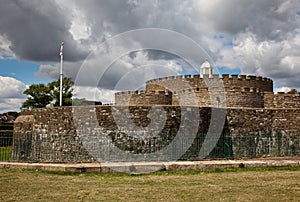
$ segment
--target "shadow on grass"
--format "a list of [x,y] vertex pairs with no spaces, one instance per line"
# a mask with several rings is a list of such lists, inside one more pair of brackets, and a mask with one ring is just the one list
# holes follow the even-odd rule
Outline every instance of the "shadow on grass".
[[120,177],[125,177],[132,176],[130,177],[149,176],[170,176],[174,175],[181,176],[195,175],[213,173],[219,173],[240,172],[258,172],[279,171],[300,171],[300,165],[299,167],[291,166],[285,166],[281,167],[250,167],[252,168],[246,167],[241,167],[237,168],[233,167],[225,168],[215,168],[211,169],[193,170],[175,170],[159,171],[150,173],[142,174],[117,173],[96,173],[82,172],[60,171],[54,171],[26,170],[26,172],[36,172],[49,174],[53,175],[70,176],[98,176],[103,178]]

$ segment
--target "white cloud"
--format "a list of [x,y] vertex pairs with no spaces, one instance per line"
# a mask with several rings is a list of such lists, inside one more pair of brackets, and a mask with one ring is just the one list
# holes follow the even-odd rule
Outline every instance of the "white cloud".
[[85,98],[86,100],[95,101],[100,101],[104,104],[107,104],[114,103],[114,93],[118,91],[116,91],[101,89],[100,89],[96,87],[80,86],[78,86],[74,88],[74,98]]
[[0,92],[0,113],[2,113],[8,111],[19,111],[20,109],[21,104],[26,100],[26,96],[23,94],[24,90],[28,87],[23,83],[22,82],[10,77],[6,77],[0,76],[0,87],[1,85]]
[[70,32],[75,40],[88,39],[91,35],[91,28],[88,23],[86,19],[84,14],[77,8],[75,8],[71,11],[73,12],[72,16],[73,16],[71,23]]
[[5,57],[7,57],[14,58],[15,56],[15,55],[11,50],[10,48],[11,42],[5,37],[1,35],[0,36],[0,59],[3,59],[5,55]]
[[275,93],[282,92],[288,92],[292,89],[291,88],[285,87],[281,87],[279,88],[275,88],[274,91]]
[[1,85],[0,92],[0,97],[3,98],[24,98],[23,92],[27,87],[25,84],[11,77],[6,77],[0,76],[0,87]]
[[[259,75],[270,77],[280,86],[299,86],[300,82],[298,76],[300,73],[300,48],[299,41],[300,33],[298,32],[291,33],[286,39],[279,41],[270,40],[260,41],[258,40],[256,35],[250,32],[239,34],[234,42],[232,47],[221,49],[219,55],[218,64],[225,64],[229,67],[233,68],[238,67],[241,69],[241,73]],[[298,83],[294,82],[298,80]]]
[[20,108],[22,104],[25,100],[25,99],[18,98],[14,98],[4,99],[0,98],[0,113],[3,113],[11,111],[20,111]]

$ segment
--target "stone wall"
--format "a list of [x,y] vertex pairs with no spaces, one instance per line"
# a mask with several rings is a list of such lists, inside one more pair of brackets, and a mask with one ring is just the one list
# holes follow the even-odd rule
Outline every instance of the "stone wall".
[[[14,134],[14,146],[12,160],[17,161],[44,162],[91,162],[99,158],[114,160],[127,160],[126,154],[150,154],[160,150],[173,141],[177,134],[181,134],[187,142],[193,142],[193,138],[189,138],[189,134],[205,134],[209,123],[205,120],[210,120],[210,108],[201,109],[197,108],[201,117],[201,123],[189,117],[184,117],[188,114],[197,112],[189,107],[182,108],[166,106],[153,108],[149,107],[135,106],[126,107],[120,106],[88,106],[86,107],[73,107],[49,108],[37,109],[33,111],[31,115],[21,115],[15,123]],[[167,157],[174,158],[179,153],[183,151],[178,158],[186,152],[189,148],[184,149],[180,146],[176,145],[167,151]],[[124,152],[125,157],[115,153],[112,149],[112,145]],[[195,151],[190,151],[190,156],[196,156]],[[192,127],[180,127],[181,123]],[[151,129],[145,134],[147,126]],[[163,120],[164,116],[166,119],[162,122],[156,120]],[[110,140],[112,144],[106,144]],[[87,145],[85,140],[89,141]]]
[[171,105],[172,103],[172,92],[166,91],[154,91],[150,92],[140,91],[123,91],[125,92],[120,92],[115,94],[115,101],[116,105],[121,106],[133,106],[162,105]]
[[[204,107],[219,107],[226,108],[226,107],[230,108],[234,107],[257,108],[263,108],[263,98],[261,94],[257,89],[253,88],[234,88],[222,90],[216,89],[218,90],[210,90],[201,88],[195,91],[191,91],[194,95],[198,102],[195,106]],[[185,92],[184,98],[183,105],[195,105],[193,101],[193,96],[189,95]],[[176,101],[172,103],[175,105]]]
[[[224,87],[240,87],[255,88],[262,89],[263,92],[273,92],[273,82],[271,79],[263,77],[259,77],[248,75],[235,75],[223,74],[220,79],[218,73],[209,78],[201,78],[200,75],[184,75],[165,77],[150,80],[146,82],[146,91],[153,90],[164,90],[162,87],[167,85],[168,86],[172,86],[173,88],[177,88],[181,86],[181,81],[187,81],[192,88],[201,88],[208,86],[204,83],[211,82],[208,80],[219,80],[219,78],[223,83]],[[157,88],[159,85],[161,88]]]
[[260,89],[263,91],[261,92],[273,92],[273,81],[269,78],[262,77],[258,76],[246,75],[233,75],[223,74],[222,76],[222,80],[224,84],[225,87],[229,87],[233,86],[240,87],[244,87]]
[[[211,77],[204,75],[204,78],[200,78],[200,75],[189,75],[170,77],[166,77],[150,80],[146,82],[146,90],[141,92],[141,93],[133,91],[116,93],[115,97],[116,99],[116,105],[181,105],[207,107],[241,107],[264,108],[262,92],[273,92],[273,83],[271,79],[260,77],[241,75],[233,75],[230,76],[224,73],[221,78],[216,74]],[[157,92],[165,92],[169,95],[173,92],[173,96],[163,96],[157,95]]]
[[223,74],[221,78],[216,73],[209,78],[207,74],[202,78],[198,75],[184,75],[159,78],[150,80],[146,82],[146,91],[128,91],[116,93],[116,105],[123,105],[121,106],[132,105],[140,106],[147,105],[180,105],[206,107],[217,107],[230,108],[234,107],[257,108],[300,108],[300,93],[293,91],[286,93],[280,92],[277,94],[273,94],[273,82],[270,78],[242,75],[233,75]]
[[265,93],[264,96],[264,107],[267,108],[300,108],[300,93],[299,93],[295,91],[292,91],[288,93],[280,92],[277,93],[279,94],[269,93]]
[[90,162],[94,160],[84,148],[76,133],[74,123],[72,120],[72,107],[65,107],[63,108],[44,108],[35,110],[31,112],[31,115],[22,115],[17,118],[14,124],[14,132],[13,149],[12,160],[35,162]]
[[20,116],[16,119],[14,123],[13,144],[13,155],[12,153],[13,159],[16,159],[20,161],[29,161],[32,150],[32,146],[31,148],[32,142],[33,126],[34,116],[29,114],[25,114]]
[[[195,160],[199,158],[199,153],[205,139],[214,140],[214,134],[208,134],[208,128],[222,126],[222,134],[213,151],[208,154],[208,158],[232,158],[249,157],[293,155],[300,155],[300,129],[299,125],[300,115],[300,109],[219,109],[192,107],[165,106],[89,106],[85,107],[66,107],[37,109],[26,115],[22,115],[16,120],[14,130],[13,161],[47,162],[90,162],[101,159],[116,161],[129,159],[130,155],[137,154],[155,155],[163,149],[167,148],[165,155],[172,160],[176,160],[176,154],[183,159]],[[213,109],[217,113],[227,111],[225,123],[220,122],[216,119],[211,123]],[[170,147],[171,143],[178,137],[183,138],[178,142]],[[118,148],[123,154],[116,152],[114,148]],[[167,160],[162,158],[158,155],[156,160]],[[199,112],[199,119],[195,118]],[[191,145],[187,149],[185,145]]]
[[232,138],[233,151],[234,157],[249,157],[272,156],[279,156],[300,155],[300,127],[299,123],[300,117],[300,109],[229,109],[227,112],[227,118],[231,136]]

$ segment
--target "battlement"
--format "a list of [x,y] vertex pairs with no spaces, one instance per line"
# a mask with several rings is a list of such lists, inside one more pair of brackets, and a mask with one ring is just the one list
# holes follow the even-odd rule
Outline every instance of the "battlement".
[[117,92],[114,94],[118,96],[127,95],[139,95],[143,94],[150,95],[168,95],[173,93],[170,91],[163,91],[159,90],[153,91],[137,90],[135,91],[127,91]]
[[286,92],[276,92],[278,93],[271,92],[264,93],[267,95],[271,95],[275,97],[283,97],[281,96],[290,97],[296,97],[300,96],[300,92],[298,92],[294,89],[290,90],[292,91]]
[[[161,98],[172,94],[172,99],[171,103],[174,105],[178,105],[178,99],[176,96],[193,93],[199,101],[199,106],[213,106],[209,101],[214,94],[217,98],[218,94],[223,94],[227,97],[226,106],[233,107],[251,107],[260,108],[264,107],[264,93],[273,92],[273,81],[269,78],[259,76],[231,74],[233,75],[226,74],[218,75],[220,74],[205,75],[201,78],[199,74],[193,75],[188,74],[186,75],[181,75],[164,77],[148,80],[146,83],[146,91],[129,91],[121,92],[116,94],[116,100],[122,100],[121,97],[131,97],[131,104],[138,104],[134,102],[138,102],[141,105],[144,99],[144,104],[152,104],[156,105],[159,104],[158,100],[163,100],[164,103],[169,103],[170,100],[168,100]],[[189,96],[183,96],[186,100],[183,104],[190,105],[195,105],[194,100],[189,98]],[[151,95],[154,99],[150,100]],[[158,99],[154,100],[155,96]],[[121,102],[116,102],[117,104]]]
[[290,90],[292,91],[286,93],[284,92],[278,92],[277,94],[271,93],[264,93],[264,107],[267,108],[300,108],[300,93],[298,92],[294,89]]
[[137,106],[148,105],[171,105],[172,103],[172,92],[168,91],[156,90],[158,91],[149,91],[142,90],[138,91],[126,91],[115,93],[115,101],[116,105],[121,106],[127,105],[134,106],[139,105]]
[[193,79],[200,79],[198,78],[202,79],[199,74],[195,74],[197,75],[180,75],[172,76],[157,78],[146,81],[146,85],[147,84],[155,83],[159,81],[174,80],[178,80]]
[[248,75],[239,75],[235,74],[231,75],[227,74],[222,74],[221,78],[224,80],[253,80],[260,81],[273,82],[270,78],[258,76]]
[[220,78],[219,74],[214,74],[210,76],[208,75],[203,75],[203,78],[201,78],[199,74],[194,74],[196,75],[180,75],[172,76],[157,78],[146,81],[146,84],[149,84],[154,83],[158,81],[175,80],[195,79],[202,79],[204,78],[215,79],[232,80],[251,80],[260,81],[269,82],[273,83],[272,79],[266,77],[250,75],[245,75],[231,74],[233,75],[226,74],[222,74]]

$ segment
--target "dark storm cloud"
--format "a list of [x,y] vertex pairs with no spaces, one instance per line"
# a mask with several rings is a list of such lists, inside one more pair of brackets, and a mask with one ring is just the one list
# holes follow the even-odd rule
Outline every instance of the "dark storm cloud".
[[[147,54],[149,59],[156,60],[175,60],[181,57],[174,55],[174,54],[159,50],[153,50],[149,49],[147,50],[141,50],[141,51],[146,53]],[[134,51],[128,54],[131,56],[129,57],[134,58],[139,51]]]
[[[90,0],[42,1],[35,0],[31,1],[5,1],[0,8],[0,34],[9,40],[11,44],[10,48],[18,58],[36,61],[49,61],[53,62],[59,60],[58,52],[61,40],[65,42],[65,60],[70,62],[65,65],[65,71],[74,78],[88,51],[105,40],[133,29],[151,28],[153,27],[173,30],[191,38],[204,48],[214,60],[222,66],[235,67],[240,68],[242,73],[257,74],[265,76],[271,76],[275,79],[283,77],[287,80],[290,75],[297,75],[299,67],[294,62],[300,58],[299,51],[299,21],[299,1],[291,0],[254,0],[250,1],[242,0],[192,0],[188,1],[176,0],[147,1],[139,0]],[[145,50],[148,60],[176,60],[176,52],[166,51],[171,44],[167,44],[164,37],[157,35],[154,41],[144,37],[143,41],[146,45],[155,45],[161,48],[156,51],[152,50]],[[184,42],[174,38],[173,42],[179,45],[184,52],[192,58],[199,58],[196,62],[200,65],[204,58],[198,52],[187,47]],[[111,76],[105,83],[105,87],[113,86],[119,78],[113,75],[122,75],[120,69],[123,63],[117,68],[112,68]],[[40,71],[36,75],[45,76],[49,75],[53,77],[58,73],[50,66],[41,66]],[[215,35],[222,35],[228,40],[226,45],[218,38],[214,38]],[[95,69],[103,69],[100,62],[95,62]],[[286,65],[290,73],[286,75],[286,70],[280,66]],[[93,75],[88,75],[86,78],[87,84]],[[136,53],[128,53],[132,59]],[[130,44],[122,44],[122,46],[130,46]]]
[[86,55],[86,52],[80,48],[78,44],[72,37],[69,31],[70,23],[65,13],[52,1],[42,1],[34,0],[28,1],[9,0],[1,2],[0,11],[0,34],[5,36],[11,43],[10,49],[15,53],[18,58],[23,59],[37,61],[58,61],[61,40],[65,42],[65,60],[74,61],[83,59]]
[[238,34],[242,32],[249,31],[255,33],[259,40],[282,40],[287,32],[288,34],[291,30],[299,28],[299,20],[296,16],[299,8],[299,1],[291,0],[260,0],[244,1],[238,0],[216,1],[213,0],[212,6],[209,6],[206,11],[206,15],[213,25],[216,31],[228,33],[232,35]]

